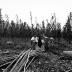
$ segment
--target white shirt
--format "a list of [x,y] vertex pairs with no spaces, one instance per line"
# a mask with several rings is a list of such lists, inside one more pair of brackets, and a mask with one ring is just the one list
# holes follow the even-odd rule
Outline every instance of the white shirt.
[[35,42],[38,42],[38,37],[35,37]]
[[33,37],[32,36],[31,41],[36,42],[38,42],[38,37]]
[[31,40],[32,42],[34,39],[34,37],[32,37]]
[[44,43],[46,42],[42,39],[41,42]]

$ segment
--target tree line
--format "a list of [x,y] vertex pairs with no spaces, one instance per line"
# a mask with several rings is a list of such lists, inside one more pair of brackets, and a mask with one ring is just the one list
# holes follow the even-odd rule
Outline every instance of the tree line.
[[52,23],[52,24],[48,22],[45,28],[45,23],[46,22],[42,21],[42,25],[41,27],[39,23],[36,24],[36,26],[35,28],[33,23],[30,27],[28,23],[27,25],[27,22],[23,22],[25,23],[21,22],[20,24],[16,23],[12,20],[10,24],[8,21],[4,21],[4,20],[0,22],[0,37],[12,37],[10,38],[16,37],[21,38],[19,37],[24,38],[30,38],[34,35],[39,35],[44,34],[49,37],[52,37],[59,40],[62,38],[69,42],[70,44],[72,37],[72,30],[70,22],[70,18],[68,17],[66,24],[64,25],[62,29],[61,28],[61,24],[59,23],[54,24],[56,23]]

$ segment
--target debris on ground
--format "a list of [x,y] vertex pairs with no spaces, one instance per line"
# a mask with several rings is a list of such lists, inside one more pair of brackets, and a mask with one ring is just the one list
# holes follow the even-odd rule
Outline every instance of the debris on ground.
[[[24,51],[21,52],[22,54],[22,56],[18,56],[21,54],[17,54],[16,57],[12,58],[14,59],[10,61],[12,62],[9,62],[7,66],[4,70],[4,72],[8,72],[6,71],[9,70],[9,72],[71,72],[72,70],[72,58],[69,54],[68,56],[63,54],[63,49],[64,51],[66,47],[64,44],[64,47],[62,43],[62,46],[60,43],[56,43],[51,45],[50,43],[49,47],[53,49],[49,49],[51,50],[47,52],[40,51],[42,50],[34,51],[36,50],[33,51],[29,49],[30,50],[26,55],[25,52],[26,52],[29,50],[25,51],[24,52],[23,54],[22,52]],[[19,59],[16,58],[20,57],[19,58]],[[7,54],[9,53],[4,53]],[[6,62],[7,64],[7,61]]]

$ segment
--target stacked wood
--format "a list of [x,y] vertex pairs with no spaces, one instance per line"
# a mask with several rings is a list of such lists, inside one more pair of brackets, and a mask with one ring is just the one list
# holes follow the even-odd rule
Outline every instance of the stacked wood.
[[63,54],[66,55],[71,56],[72,58],[72,51],[63,51]]
[[[36,56],[43,57],[47,57],[47,56],[45,53],[44,54],[42,49],[37,47],[36,50],[32,50],[30,49],[26,51],[21,52],[19,56],[12,61],[3,72],[21,72],[22,68],[24,71],[25,72],[26,72],[26,71],[29,67],[32,62],[35,58]],[[32,57],[32,59],[30,61],[29,58]]]
[[19,72],[19,71],[24,64],[26,63],[28,55],[28,53],[30,50],[31,49],[27,50],[25,53],[25,51],[21,52],[21,53],[9,66],[3,71],[6,72]]

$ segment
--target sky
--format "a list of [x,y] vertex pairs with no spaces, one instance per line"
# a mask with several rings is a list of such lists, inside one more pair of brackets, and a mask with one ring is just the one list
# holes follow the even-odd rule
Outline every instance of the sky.
[[72,13],[72,1],[70,0],[0,0],[0,7],[2,10],[3,19],[6,19],[5,15],[6,13],[9,17],[10,22],[12,20],[16,21],[16,15],[18,15],[19,19],[22,19],[22,21],[26,21],[29,25],[31,24],[30,21],[30,10],[32,13],[32,19],[34,20],[32,20],[35,25],[36,20],[38,23],[41,23],[42,19],[43,21],[44,19],[45,23],[47,18],[50,23],[51,16],[52,16],[54,12],[56,15],[57,22],[60,22],[62,27],[63,27],[63,26],[66,22],[68,16],[71,11]]

